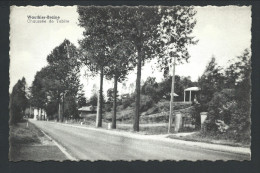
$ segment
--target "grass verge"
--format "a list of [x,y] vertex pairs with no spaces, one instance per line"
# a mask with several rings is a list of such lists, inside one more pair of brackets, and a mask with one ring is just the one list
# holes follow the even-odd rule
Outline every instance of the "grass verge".
[[33,160],[34,161],[57,160],[58,161],[67,159],[65,155],[59,150],[59,148],[46,138],[44,134],[33,124],[29,122],[24,121],[19,123],[15,125],[10,125],[9,140],[9,160],[12,161]]
[[21,122],[14,125],[10,125],[9,140],[11,146],[16,145],[36,144],[40,144],[40,140],[39,137],[43,137],[44,135],[41,131],[32,124],[28,122],[28,127],[26,121],[22,122]]
[[215,144],[225,145],[239,147],[250,147],[250,141],[247,141],[239,142],[235,140],[230,139],[226,139],[225,136],[208,134],[207,135],[200,132],[197,132],[192,134],[183,136],[181,135],[177,135],[173,134],[168,136],[168,138],[177,139],[188,141],[201,142]]

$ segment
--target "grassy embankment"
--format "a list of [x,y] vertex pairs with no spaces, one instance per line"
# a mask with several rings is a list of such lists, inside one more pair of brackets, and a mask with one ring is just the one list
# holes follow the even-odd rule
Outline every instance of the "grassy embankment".
[[10,125],[9,140],[9,160],[12,161],[31,160],[35,161],[54,160],[65,160],[66,158],[64,154],[50,141],[45,136],[41,131],[28,121],[28,127],[26,121],[22,121],[24,122],[17,123],[16,125]]
[[[160,102],[159,102],[151,108],[145,111],[141,112],[140,121],[140,128],[138,133],[149,135],[168,134],[168,128],[169,106],[169,101],[162,101]],[[132,132],[133,127],[132,126],[132,119],[134,115],[135,111],[135,110],[134,106],[129,106],[125,108],[121,105],[117,107],[117,130],[122,131],[127,131]],[[89,126],[91,127],[95,127],[96,115],[97,114],[90,114],[92,115],[88,115],[86,119],[78,120],[68,120],[67,123],[79,125],[83,121],[83,125]],[[108,123],[111,123],[112,119],[112,112],[105,112],[103,115],[102,129],[107,129],[108,127]],[[176,103],[175,106],[175,110],[185,109],[186,108],[192,106],[188,103]],[[173,128],[172,126],[171,132],[173,132]],[[147,124],[151,124],[148,127]]]

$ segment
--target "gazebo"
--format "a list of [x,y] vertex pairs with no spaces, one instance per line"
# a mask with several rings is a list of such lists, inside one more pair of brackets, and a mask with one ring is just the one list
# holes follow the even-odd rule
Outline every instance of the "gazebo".
[[193,101],[196,95],[195,94],[193,100],[192,97],[192,92],[195,93],[196,93],[201,89],[198,87],[191,87],[184,90],[184,102],[186,102],[186,98],[185,100],[186,96],[186,92],[189,92],[189,102],[192,102],[192,99]]

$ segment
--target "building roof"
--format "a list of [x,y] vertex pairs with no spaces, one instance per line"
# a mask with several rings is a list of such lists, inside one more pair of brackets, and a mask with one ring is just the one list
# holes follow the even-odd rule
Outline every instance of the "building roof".
[[201,89],[198,87],[191,87],[184,90],[185,91],[199,91]]
[[97,109],[97,107],[95,106],[82,106],[84,107],[77,109],[80,111],[96,111]]

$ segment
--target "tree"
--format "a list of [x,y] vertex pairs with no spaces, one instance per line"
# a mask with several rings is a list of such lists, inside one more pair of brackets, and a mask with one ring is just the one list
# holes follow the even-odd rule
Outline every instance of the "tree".
[[[245,49],[243,53],[239,56],[237,57],[237,61],[232,64],[227,68],[226,73],[226,74],[231,74],[229,73],[228,72],[232,71],[234,72],[230,73],[234,75],[227,75],[227,80],[225,81],[230,81],[230,79],[234,78],[234,83],[233,85],[235,89],[235,96],[236,106],[233,110],[231,120],[230,127],[230,131],[233,131],[237,137],[242,139],[243,140],[246,138],[250,138],[250,129],[251,121],[250,117],[251,111],[251,61],[251,54],[249,50],[250,49]],[[234,133],[231,134],[234,135]]]
[[64,102],[64,115],[67,119],[74,118],[72,119],[79,118],[78,107],[75,96],[71,95],[66,95]]
[[24,77],[20,80],[18,80],[18,82],[14,85],[10,98],[9,106],[10,110],[10,122],[11,124],[15,124],[20,121],[21,121],[23,117],[25,114],[25,109],[27,105],[28,101],[27,97],[26,96],[26,81]]
[[81,95],[78,97],[78,106],[81,107],[88,105],[87,104],[87,100],[85,96]]
[[98,98],[97,94],[95,92],[90,98],[89,100],[89,104],[92,106],[97,106]]
[[[40,110],[45,109],[47,105],[47,98],[46,87],[44,79],[50,72],[48,67],[44,67],[38,72],[37,72],[35,76],[31,88],[30,86],[31,97],[30,102],[32,106],[38,108],[38,112],[41,116]],[[41,118],[40,116],[39,118]]]
[[95,75],[99,72],[100,74],[100,85],[98,97],[98,106],[96,122],[97,127],[102,127],[102,112],[103,102],[102,98],[103,92],[103,84],[104,68],[109,62],[111,57],[110,52],[111,44],[114,45],[114,40],[113,36],[108,34],[110,23],[111,25],[111,8],[107,8],[90,6],[88,7],[78,6],[77,11],[79,15],[79,26],[83,27],[85,30],[83,33],[84,38],[79,41],[81,54],[82,54],[81,58],[81,62],[87,66],[91,72]]
[[144,83],[144,84],[141,89],[141,94],[150,96],[155,103],[157,103],[161,98],[162,100],[162,97],[161,92],[160,94],[161,88],[160,89],[159,84],[155,81],[155,77],[148,77]]
[[168,133],[170,131],[172,120],[173,107],[174,95],[175,66],[177,62],[182,63],[183,61],[187,61],[190,57],[187,47],[190,45],[196,44],[197,42],[191,34],[196,23],[196,21],[194,18],[196,12],[193,7],[185,7],[177,6],[172,8],[164,7],[160,7],[160,13],[162,17],[160,24],[158,28],[160,35],[159,43],[160,45],[160,49],[158,49],[159,54],[158,63],[161,69],[167,72],[169,71],[169,63],[172,68],[173,73],[172,77],[171,98],[170,105],[170,109],[169,122]]
[[58,108],[58,104],[60,103],[56,102],[58,101],[52,100],[48,102],[46,106],[46,113],[49,119],[55,118],[56,114],[57,116]]
[[135,53],[137,57],[136,63],[137,67],[136,91],[136,104],[135,109],[136,109],[134,118],[133,127],[134,131],[139,131],[139,125],[140,107],[141,75],[141,68],[144,63],[144,61],[153,57],[154,47],[154,41],[158,35],[157,34],[157,26],[160,21],[160,17],[158,14],[158,7],[147,7],[143,6],[133,7],[129,8],[129,7],[124,6],[117,9],[120,15],[112,22],[117,28],[116,32],[120,32],[125,40],[127,40],[129,44],[132,44],[135,48]]
[[223,89],[224,85],[224,76],[222,72],[221,73],[222,69],[221,67],[217,65],[215,57],[213,56],[207,66],[202,76],[199,78],[198,83],[198,84],[201,89],[201,94],[200,98],[198,98],[200,103],[201,103],[203,111],[207,111],[208,105],[208,104],[211,100],[212,99],[215,92],[220,91]]
[[113,92],[114,94],[113,88],[109,88],[107,91],[107,102],[112,103],[113,101]]
[[250,53],[248,49],[245,49],[242,55],[238,56],[235,61],[236,62],[232,62],[230,61],[231,64],[225,70],[225,87],[228,88],[235,88],[241,86],[242,83],[246,81],[247,85],[246,83],[247,86],[249,82],[245,80],[250,76],[251,72],[251,68],[250,63],[251,63],[250,58]]
[[[113,98],[113,108],[112,125],[112,129],[116,129],[116,119],[117,99],[117,86],[118,82],[120,82],[124,81],[129,71],[133,70],[135,65],[135,58],[134,54],[133,47],[129,46],[128,42],[121,41],[123,42],[120,42],[116,45],[113,48],[111,55],[113,57],[110,62],[106,70],[106,75],[107,79],[111,79],[112,78],[114,79]],[[119,37],[117,40],[120,41],[120,36],[116,36]]]
[[[46,70],[46,74],[43,79],[46,93],[52,99],[56,99],[59,105],[62,103],[62,109],[64,115],[64,103],[66,95],[73,96],[76,100],[76,97],[81,87],[79,80],[79,71],[80,64],[77,58],[79,55],[76,48],[69,40],[65,39],[59,46],[55,47],[52,51],[47,57],[48,66],[43,70]],[[59,120],[63,122],[63,117],[59,108]]]

